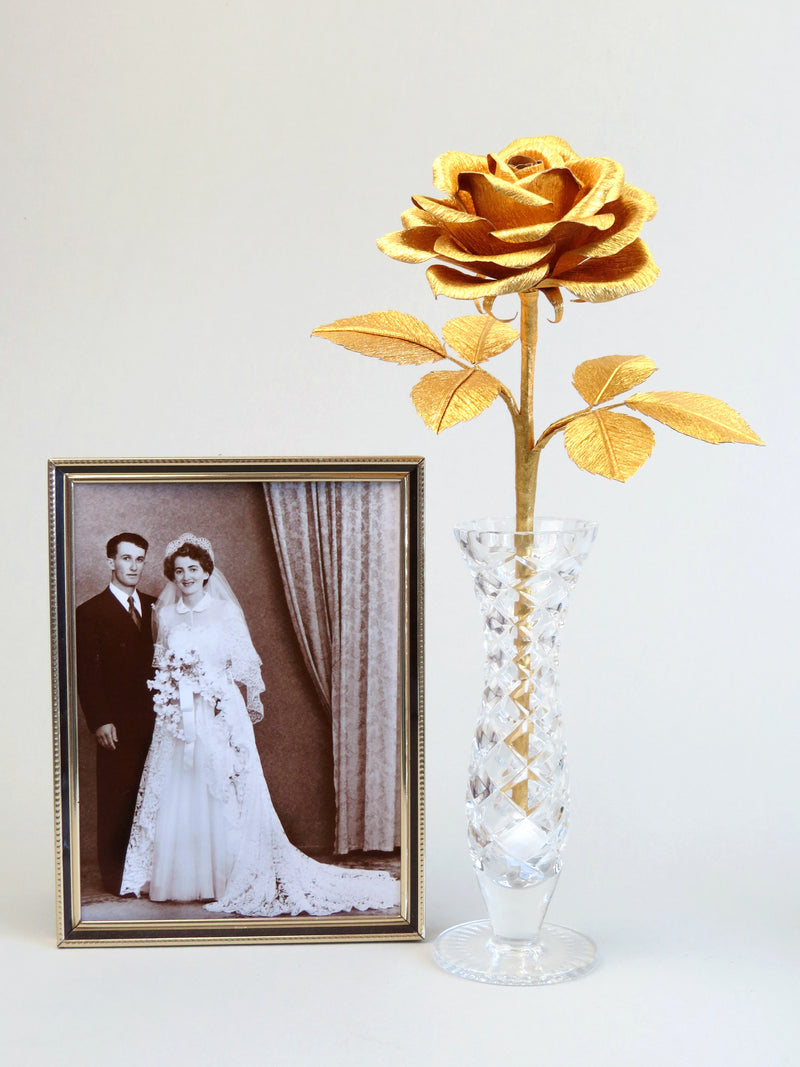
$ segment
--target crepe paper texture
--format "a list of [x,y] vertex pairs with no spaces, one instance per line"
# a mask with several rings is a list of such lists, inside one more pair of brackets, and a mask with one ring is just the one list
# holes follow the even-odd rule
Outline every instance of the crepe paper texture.
[[[764,443],[735,410],[713,397],[680,391],[635,393],[624,400],[616,399],[645,382],[657,368],[646,355],[611,355],[585,361],[575,369],[572,382],[587,407],[554,421],[537,438],[533,421],[534,368],[538,334],[538,297],[540,290],[553,308],[555,324],[562,321],[565,289],[579,302],[602,303],[638,292],[654,284],[659,272],[639,233],[658,208],[652,195],[626,182],[622,165],[612,159],[579,157],[563,139],[547,136],[517,139],[501,151],[483,156],[447,151],[433,162],[433,183],[442,196],[412,195],[412,207],[401,215],[402,228],[378,239],[378,247],[391,258],[412,264],[436,260],[425,272],[434,295],[474,301],[478,313],[452,319],[443,326],[443,342],[418,318],[392,310],[343,318],[312,332],[357,352],[402,365],[447,361],[459,369],[429,371],[412,390],[412,401],[426,424],[437,433],[478,415],[500,397],[511,414],[515,438],[516,529],[532,529],[539,458],[546,443],[562,431],[568,454],[580,469],[624,482],[644,464],[656,441],[651,427],[640,418],[613,410],[623,406],[687,435],[709,442]],[[518,397],[484,367],[486,362],[520,341],[520,389]],[[517,293],[520,301],[519,331],[492,313],[496,297]]]

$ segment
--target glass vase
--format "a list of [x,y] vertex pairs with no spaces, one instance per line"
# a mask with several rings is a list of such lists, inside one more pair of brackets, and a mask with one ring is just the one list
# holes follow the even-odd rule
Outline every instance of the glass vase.
[[467,797],[467,828],[472,861],[490,918],[450,928],[435,941],[434,958],[446,971],[477,981],[506,985],[552,984],[585,974],[595,962],[595,943],[577,932],[543,922],[561,870],[570,809],[565,747],[558,691],[558,657],[561,631],[570,595],[596,535],[597,525],[581,520],[536,519],[533,532],[518,532],[511,520],[482,520],[457,527],[456,536],[474,579],[484,623],[484,692],[472,748]]

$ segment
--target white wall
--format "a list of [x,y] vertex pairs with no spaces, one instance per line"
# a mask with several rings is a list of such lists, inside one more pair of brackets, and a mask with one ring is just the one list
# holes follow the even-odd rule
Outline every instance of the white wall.
[[[166,1061],[183,1048],[194,1064],[217,1062],[226,1049],[246,1063],[446,1063],[524,1054],[560,1064],[779,1064],[800,1049],[790,976],[798,953],[795,903],[798,865],[796,682],[797,496],[795,283],[797,275],[796,9],[789,0],[719,6],[708,1],[573,3],[298,1],[288,5],[216,0],[29,0],[0,9],[3,419],[3,737],[0,755],[2,1009],[13,1061],[77,1063],[87,1051],[122,1064]],[[429,933],[481,912],[464,847],[462,801],[468,745],[480,687],[480,627],[467,576],[449,532],[456,519],[511,510],[511,437],[502,408],[434,439],[406,399],[418,373],[368,360],[308,337],[317,323],[392,306],[440,324],[465,306],[431,298],[422,268],[392,262],[375,250],[375,238],[396,226],[412,192],[430,192],[430,161],[444,149],[484,152],[541,132],[565,137],[583,155],[612,155],[661,205],[645,236],[663,273],[654,289],[607,306],[569,305],[562,325],[542,327],[537,385],[541,420],[572,410],[571,369],[596,354],[647,352],[661,368],[653,387],[713,393],[740,409],[768,447],[708,447],[659,428],[654,456],[629,485],[610,484],[574,469],[557,442],[545,455],[539,510],[598,518],[602,529],[564,633],[563,683],[576,803],[571,846],[551,917],[599,940],[601,968],[575,986],[529,992],[483,988],[438,973],[426,945],[55,952],[45,462],[49,456],[424,454],[427,458]]]

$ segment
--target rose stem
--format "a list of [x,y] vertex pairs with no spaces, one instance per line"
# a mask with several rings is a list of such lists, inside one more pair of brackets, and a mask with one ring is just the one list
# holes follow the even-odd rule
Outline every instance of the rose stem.
[[[520,292],[521,310],[520,334],[521,344],[521,378],[519,411],[514,419],[515,437],[516,541],[516,570],[520,591],[534,569],[534,549],[533,524],[539,455],[539,449],[534,448],[533,392],[535,358],[537,339],[537,305],[538,291]],[[536,704],[534,683],[531,677],[531,627],[537,611],[529,597],[520,595],[515,606],[516,632],[514,642],[514,663],[518,672],[520,684],[515,688],[514,701],[519,713],[520,726],[531,736],[534,731],[532,713]],[[512,799],[529,815],[536,803],[528,795],[527,782],[522,790],[517,787]]]
[[537,308],[538,290],[520,293],[521,311],[520,335],[521,341],[521,379],[519,412],[514,421],[515,445],[516,531],[532,531],[540,450],[534,447],[533,394],[535,359],[538,332],[537,323]]

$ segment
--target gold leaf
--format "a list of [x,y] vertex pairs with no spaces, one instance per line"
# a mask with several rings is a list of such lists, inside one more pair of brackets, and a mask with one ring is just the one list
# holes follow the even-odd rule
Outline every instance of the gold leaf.
[[641,467],[650,455],[656,438],[650,427],[637,418],[601,409],[576,418],[566,428],[564,434],[565,445],[571,459],[580,468],[607,478],[625,482]]
[[510,347],[519,337],[518,332],[508,325],[488,315],[471,315],[452,319],[443,326],[444,339],[450,347],[472,363],[478,363],[497,355]]
[[691,393],[666,391],[664,392],[635,394],[626,401],[627,406],[668,426],[686,435],[715,444],[729,443],[765,444],[737,412],[724,402],[709,396]]
[[411,396],[417,410],[426,424],[437,433],[455,424],[475,417],[491,404],[499,393],[500,383],[493,376],[478,368],[459,371],[445,371],[429,373],[420,380],[412,391]]
[[440,341],[424,323],[409,315],[391,310],[337,320],[330,324],[318,327],[312,331],[312,336],[320,336],[353,351],[399,364],[422,364],[441,360],[447,357]]
[[575,370],[573,376],[573,384],[588,405],[592,406],[614,397],[642,383],[658,368],[647,356],[639,356],[606,356],[583,362]]

